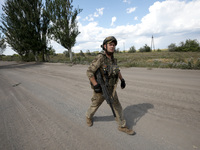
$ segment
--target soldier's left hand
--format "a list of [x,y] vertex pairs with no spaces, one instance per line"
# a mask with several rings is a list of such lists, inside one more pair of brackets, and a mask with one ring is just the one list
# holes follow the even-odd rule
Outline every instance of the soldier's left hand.
[[121,87],[123,90],[126,86],[125,80],[123,79],[121,79]]

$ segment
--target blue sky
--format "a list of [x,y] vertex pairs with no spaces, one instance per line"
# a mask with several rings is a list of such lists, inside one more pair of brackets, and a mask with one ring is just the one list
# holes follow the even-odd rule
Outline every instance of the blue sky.
[[[79,15],[77,20],[78,22],[79,29],[81,33],[77,38],[77,44],[72,48],[73,52],[80,52],[81,49],[84,53],[88,50],[93,51],[101,51],[100,45],[101,45],[104,38],[111,35],[116,37],[118,41],[117,47],[122,51],[125,49],[128,50],[131,46],[135,46],[136,49],[138,49],[146,44],[151,47],[151,38],[153,34],[154,38],[154,44],[156,49],[163,49],[168,47],[172,43],[179,45],[179,43],[188,39],[197,39],[200,43],[200,0],[132,0],[74,0],[73,4],[76,9],[78,7],[84,9]],[[61,46],[54,41],[51,41],[51,46],[52,44],[57,53],[61,53],[66,50]],[[14,52],[8,48],[3,54],[10,54]]]
[[[117,19],[114,25],[115,26],[130,24],[134,24],[139,23],[141,18],[146,14],[148,13],[148,10],[149,6],[153,4],[157,0],[139,0],[141,1],[135,0],[87,0],[74,0],[74,6],[81,8],[83,8],[83,10],[80,15],[82,19],[80,21],[85,25],[88,23],[87,20],[83,20],[87,17],[92,17],[89,15],[93,15],[93,19],[99,23],[99,25],[106,28],[110,26],[112,18],[112,17],[116,17]],[[94,17],[95,12],[97,15],[100,10],[103,13],[97,17]]]

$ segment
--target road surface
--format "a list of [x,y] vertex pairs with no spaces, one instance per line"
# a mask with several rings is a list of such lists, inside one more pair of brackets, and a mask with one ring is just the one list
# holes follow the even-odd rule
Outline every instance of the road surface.
[[85,114],[90,104],[92,93],[88,79],[86,75],[87,65],[76,65],[44,63],[28,63],[6,62],[0,62],[0,150],[63,150],[115,150],[200,150],[200,70],[194,70],[160,69],[136,68],[120,68],[127,85],[126,88],[122,90],[119,85],[117,89],[119,98],[123,108],[128,127],[136,131],[136,135],[132,136],[126,134],[118,131],[117,126],[109,106],[104,102],[94,116],[94,124],[91,128],[86,125]]

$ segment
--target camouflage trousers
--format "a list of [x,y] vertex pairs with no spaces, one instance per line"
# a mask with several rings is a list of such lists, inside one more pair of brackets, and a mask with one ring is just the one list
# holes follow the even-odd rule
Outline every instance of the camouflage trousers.
[[[92,118],[97,110],[104,101],[105,100],[103,96],[102,97],[102,93],[99,93],[93,92],[93,97],[91,99],[92,102],[89,108],[86,113],[86,117],[91,118]],[[124,127],[126,126],[126,122],[124,118],[123,119],[122,107],[118,99],[117,92],[115,92],[115,94],[113,98],[114,98],[114,102],[112,103],[113,107],[114,110],[116,115],[116,119],[115,119],[120,127]]]

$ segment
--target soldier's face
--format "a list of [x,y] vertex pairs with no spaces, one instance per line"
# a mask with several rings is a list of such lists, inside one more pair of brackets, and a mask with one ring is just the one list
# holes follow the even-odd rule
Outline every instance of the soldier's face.
[[[115,49],[116,46],[114,42],[110,42],[112,43],[108,43],[107,46],[107,51],[111,53],[114,53]],[[104,48],[106,49],[106,45],[104,45],[105,47]]]

